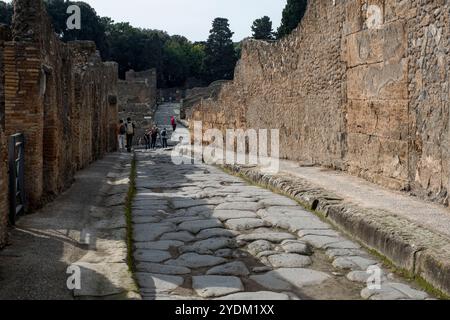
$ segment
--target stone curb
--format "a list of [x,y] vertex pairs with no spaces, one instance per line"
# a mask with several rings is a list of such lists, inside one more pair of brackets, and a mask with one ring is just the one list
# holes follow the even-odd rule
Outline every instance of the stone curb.
[[395,213],[377,209],[370,209],[355,205],[328,191],[312,184],[307,180],[284,173],[274,175],[262,173],[256,166],[250,167],[235,165],[226,165],[222,167],[255,183],[272,188],[295,199],[310,209],[324,215],[325,219],[352,237],[358,240],[369,248],[388,258],[394,265],[406,270],[412,275],[420,277],[445,294],[450,296],[450,239],[401,217],[396,216]]

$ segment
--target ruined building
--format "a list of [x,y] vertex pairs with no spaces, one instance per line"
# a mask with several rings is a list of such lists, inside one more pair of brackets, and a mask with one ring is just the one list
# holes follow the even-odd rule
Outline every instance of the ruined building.
[[223,86],[217,98],[203,100],[193,108],[191,120],[202,120],[204,129],[213,128],[279,128],[281,142],[280,149],[282,157],[310,165],[318,165],[343,170],[389,188],[408,191],[448,205],[448,194],[450,186],[449,40],[449,1],[443,0],[424,1],[414,0],[318,0],[309,2],[307,11],[299,27],[283,40],[272,43],[250,40],[243,45],[242,57],[235,71],[234,81]]
[[6,165],[7,150],[5,137],[18,133],[23,133],[25,137],[25,184],[28,208],[32,209],[37,208],[72,184],[75,172],[107,153],[116,149],[116,140],[115,131],[118,118],[117,93],[117,80],[118,68],[115,63],[102,62],[94,43],[84,41],[63,44],[53,31],[42,0],[15,0],[14,5],[15,12],[12,30],[0,28],[0,115],[3,124],[0,133],[1,153],[0,174],[0,246],[5,243],[8,208]]
[[127,117],[131,117],[136,126],[136,138],[133,143],[137,143],[139,138],[143,136],[145,129],[147,129],[153,125],[153,116],[155,111],[157,98],[157,79],[156,68],[144,71],[138,72],[131,70],[126,73],[126,80],[120,80],[118,84],[118,92],[119,100],[118,102],[120,119],[126,121]]

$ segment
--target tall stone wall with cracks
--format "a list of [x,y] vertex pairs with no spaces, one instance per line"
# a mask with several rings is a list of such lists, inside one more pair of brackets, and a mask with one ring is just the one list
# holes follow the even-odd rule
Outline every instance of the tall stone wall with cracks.
[[236,68],[234,81],[224,85],[216,98],[202,100],[193,107],[189,120],[203,121],[203,129],[263,128],[280,130],[280,153],[282,158],[296,160],[303,164],[323,166],[345,171],[381,185],[397,190],[403,190],[448,205],[448,192],[450,188],[449,121],[449,84],[448,80],[449,60],[449,12],[450,4],[448,0],[334,0],[309,1],[307,12],[297,29],[284,39],[274,42],[248,40],[243,44],[242,57]]
[[[72,42],[67,44],[61,42],[54,32],[42,0],[14,0],[15,11],[11,33],[12,41],[0,42],[0,56],[3,55],[1,67],[3,74],[4,96],[2,100],[4,107],[4,129],[5,137],[19,132],[25,134],[25,176],[26,194],[30,210],[38,208],[70,186],[76,172],[102,156],[107,152],[116,150],[117,146],[115,131],[118,120],[117,89],[118,68],[116,64],[111,62],[102,62],[94,43],[87,41]],[[2,222],[5,213],[1,211]]]

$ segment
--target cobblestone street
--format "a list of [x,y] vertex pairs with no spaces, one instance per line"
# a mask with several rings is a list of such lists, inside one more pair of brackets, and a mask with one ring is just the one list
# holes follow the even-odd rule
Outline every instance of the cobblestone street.
[[133,202],[134,257],[137,271],[135,275],[144,299],[259,299],[428,299],[428,295],[383,269],[381,277],[382,285],[380,290],[367,289],[368,267],[382,265],[357,243],[351,240],[289,198],[247,183],[241,179],[209,165],[173,164],[170,151],[157,150],[149,152],[137,151],[137,194]]

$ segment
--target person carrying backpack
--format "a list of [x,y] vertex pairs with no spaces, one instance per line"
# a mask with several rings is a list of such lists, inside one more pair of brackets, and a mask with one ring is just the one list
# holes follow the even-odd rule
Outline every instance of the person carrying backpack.
[[131,118],[127,118],[127,122],[125,125],[126,129],[126,133],[127,145],[126,147],[128,152],[131,152],[133,143],[133,138],[135,133],[135,129],[136,129],[135,125],[131,120]]
[[122,153],[125,149],[126,129],[126,128],[123,120],[120,120],[117,128],[118,144],[118,150]]
[[145,150],[147,150],[151,148],[151,129],[147,129],[145,133],[144,134],[145,146]]
[[163,128],[162,133],[161,131],[162,145],[163,148],[167,148],[168,147],[167,140],[168,140],[167,137],[167,132],[166,128]]
[[154,126],[151,131],[151,149],[156,149],[156,144],[158,133],[157,127],[155,126]]

